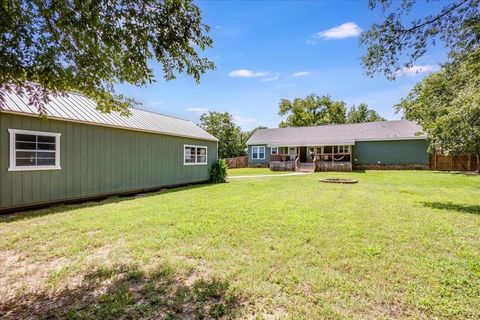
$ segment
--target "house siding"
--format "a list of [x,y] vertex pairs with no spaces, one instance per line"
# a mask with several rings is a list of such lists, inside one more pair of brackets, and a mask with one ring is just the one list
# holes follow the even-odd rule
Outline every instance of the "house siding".
[[[268,164],[270,161],[270,157],[271,149],[265,145],[249,145],[248,148],[248,163],[253,165]],[[252,156],[252,147],[256,147],[257,146],[264,146],[265,148],[265,159],[253,159]]]
[[429,161],[428,148],[428,141],[422,139],[420,140],[376,141],[360,142],[356,142],[353,148],[353,164],[363,165],[374,164],[410,165],[414,164],[419,165],[428,165]]
[[[37,117],[0,113],[0,210],[10,208],[73,200],[117,193],[148,189],[206,181],[209,179],[209,168],[217,159],[217,142],[209,141],[91,125],[55,120],[43,120]],[[9,172],[9,136],[8,129],[18,129],[61,133],[60,144],[60,158],[61,170],[29,171],[21,171]],[[208,150],[207,165],[184,165],[184,144],[207,146]]]

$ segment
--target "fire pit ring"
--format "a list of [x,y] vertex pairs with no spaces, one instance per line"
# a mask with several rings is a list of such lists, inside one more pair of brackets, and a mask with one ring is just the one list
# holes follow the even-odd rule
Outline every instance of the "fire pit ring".
[[358,183],[358,180],[353,179],[337,178],[325,178],[323,179],[319,179],[320,182],[327,183],[332,183],[349,184],[354,184]]

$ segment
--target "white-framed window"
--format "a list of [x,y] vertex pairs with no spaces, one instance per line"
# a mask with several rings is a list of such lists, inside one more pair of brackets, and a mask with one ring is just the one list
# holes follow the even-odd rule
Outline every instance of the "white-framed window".
[[271,147],[271,154],[274,155],[278,154],[278,147]]
[[205,146],[188,145],[184,145],[184,165],[206,165],[207,163],[207,147]]
[[14,129],[8,129],[10,136],[10,162],[9,171],[52,170],[60,170],[60,133],[44,132]]
[[265,159],[265,147],[263,146],[253,146],[252,149],[252,159],[260,160]]
[[344,154],[348,154],[349,152],[349,146],[347,145],[340,145],[342,146],[337,146],[337,153]]

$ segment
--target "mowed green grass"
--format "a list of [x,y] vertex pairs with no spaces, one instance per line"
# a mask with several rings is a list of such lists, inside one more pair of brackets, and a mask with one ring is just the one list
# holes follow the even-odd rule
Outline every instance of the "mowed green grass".
[[263,175],[288,174],[289,172],[276,171],[272,171],[268,168],[237,168],[233,169],[229,169],[227,170],[228,176],[246,176],[259,175]]
[[[368,171],[349,173],[319,173],[311,175],[242,179],[223,184],[186,187],[141,197],[115,198],[103,202],[59,207],[2,219],[0,226],[0,317],[47,316],[73,318],[180,318],[350,319],[479,319],[480,313],[480,177],[421,171]],[[359,179],[356,185],[326,184],[317,181],[322,177],[345,177]]]

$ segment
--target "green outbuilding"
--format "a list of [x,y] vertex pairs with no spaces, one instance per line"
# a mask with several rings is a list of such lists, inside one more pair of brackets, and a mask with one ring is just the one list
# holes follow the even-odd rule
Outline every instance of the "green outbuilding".
[[133,109],[128,117],[115,112],[107,113],[100,112],[93,101],[81,95],[73,93],[62,96],[52,96],[46,107],[46,117],[40,117],[37,108],[29,104],[28,98],[11,93],[4,93],[6,101],[0,112],[0,212],[16,210],[55,203],[71,202],[104,197],[111,195],[143,192],[168,187],[204,182],[209,180],[209,168],[218,158],[217,139],[190,121],[137,109]]
[[248,148],[248,162],[250,166],[267,166],[274,170],[309,171],[350,171],[354,169],[429,169],[428,140],[422,128],[414,122],[405,120],[389,121],[347,124],[266,129],[257,130],[247,142]]

